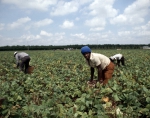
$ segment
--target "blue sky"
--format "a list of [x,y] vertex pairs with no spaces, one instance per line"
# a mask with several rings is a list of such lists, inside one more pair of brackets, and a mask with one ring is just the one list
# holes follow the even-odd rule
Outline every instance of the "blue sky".
[[13,45],[62,45],[85,44],[150,44],[150,0],[0,0],[0,46]]

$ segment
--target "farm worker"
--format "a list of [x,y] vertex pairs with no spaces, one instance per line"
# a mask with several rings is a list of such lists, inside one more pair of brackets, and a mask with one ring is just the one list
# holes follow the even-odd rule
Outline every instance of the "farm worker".
[[114,65],[107,56],[106,56],[102,54],[96,53],[92,53],[90,48],[88,46],[84,46],[81,48],[81,52],[85,58],[87,63],[90,67],[91,72],[91,76],[90,83],[91,83],[95,82],[93,80],[94,72],[94,68],[97,68],[98,74],[98,81],[103,84],[106,85],[104,84],[108,83],[108,80],[112,78],[112,75],[114,71]]
[[20,67],[20,70],[24,72],[25,73],[27,73],[27,70],[29,66],[30,58],[28,54],[24,52],[14,52],[14,56],[16,59],[17,68]]
[[110,57],[111,62],[113,62],[117,61],[117,65],[120,66],[120,61],[124,67],[125,65],[125,61],[123,60],[125,60],[123,55],[121,54],[116,54]]

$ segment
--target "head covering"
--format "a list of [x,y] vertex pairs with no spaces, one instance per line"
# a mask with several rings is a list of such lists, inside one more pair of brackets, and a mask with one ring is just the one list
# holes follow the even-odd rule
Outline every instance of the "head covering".
[[14,52],[14,58],[15,56],[15,55],[19,52],[15,51],[17,52]]
[[115,59],[112,55],[110,58],[110,59],[114,60]]
[[91,53],[91,49],[87,46],[83,46],[81,49],[81,53],[83,54],[87,53]]

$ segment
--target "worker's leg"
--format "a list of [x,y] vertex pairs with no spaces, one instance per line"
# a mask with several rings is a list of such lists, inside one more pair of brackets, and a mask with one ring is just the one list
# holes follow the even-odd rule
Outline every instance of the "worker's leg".
[[125,60],[124,55],[121,59],[121,62],[124,67],[125,65]]
[[104,83],[104,85],[108,83],[108,80],[112,78],[112,75],[114,71],[114,66],[115,66],[111,61],[110,64],[103,70],[104,78],[103,85]]
[[27,70],[29,66],[30,58],[31,57],[27,56],[25,58],[25,71],[23,72],[27,73]]
[[117,65],[120,66],[120,61],[122,60],[117,60]]

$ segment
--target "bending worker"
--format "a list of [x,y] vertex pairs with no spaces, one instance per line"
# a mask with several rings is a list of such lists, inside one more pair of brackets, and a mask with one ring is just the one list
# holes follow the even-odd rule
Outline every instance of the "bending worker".
[[16,59],[17,69],[19,67],[21,71],[24,71],[22,72],[27,73],[27,70],[29,66],[30,58],[28,54],[24,52],[21,52],[17,53],[19,52],[14,52],[14,56]]
[[117,65],[120,66],[120,61],[122,65],[125,66],[125,61],[123,60],[125,60],[123,55],[121,54],[117,54],[115,55],[110,57],[110,60],[114,63],[116,61],[117,61]]
[[106,56],[102,54],[96,53],[92,53],[90,48],[87,46],[85,46],[81,48],[81,52],[85,58],[87,63],[90,67],[91,73],[91,77],[90,81],[92,84],[93,80],[94,72],[94,68],[97,68],[98,74],[98,81],[103,84],[106,85],[104,84],[108,83],[108,80],[112,78],[112,75],[114,71],[114,65],[107,56]]

